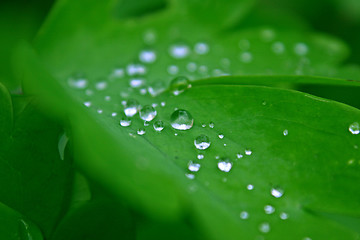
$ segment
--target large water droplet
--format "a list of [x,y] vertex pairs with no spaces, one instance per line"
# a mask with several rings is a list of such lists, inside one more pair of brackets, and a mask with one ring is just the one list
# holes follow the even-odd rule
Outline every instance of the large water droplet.
[[155,131],[160,132],[164,129],[164,122],[161,120],[156,120],[158,121],[154,122],[153,126]]
[[138,111],[139,107],[139,103],[135,100],[134,99],[131,99],[127,100],[125,105],[124,112],[126,116],[131,117],[135,115]]
[[199,136],[194,140],[194,144],[196,148],[200,150],[204,150],[208,148],[210,145],[211,144],[209,138],[205,135],[201,135]]
[[349,129],[349,131],[353,134],[359,134],[360,132],[360,126],[358,122],[353,122],[355,123],[350,124]]
[[180,76],[173,79],[170,84],[170,89],[174,95],[178,95],[183,92],[187,89],[191,87],[191,85],[189,79],[185,77],[181,76]]
[[284,192],[282,189],[278,188],[272,188],[271,191],[271,195],[275,197],[275,198],[279,198],[283,196]]
[[191,160],[190,163],[189,162],[188,167],[189,171],[194,172],[198,172],[200,168],[200,164],[198,163],[193,163]]
[[190,54],[190,49],[187,45],[183,44],[173,44],[175,45],[171,45],[169,49],[169,52],[172,57],[176,59],[182,59],[186,57]]
[[188,111],[180,109],[179,109],[175,111],[174,111],[171,116],[170,119],[171,125],[174,129],[181,130],[187,130],[191,128],[192,128],[194,121],[193,117],[191,115]]
[[152,50],[144,50],[139,53],[139,60],[144,63],[151,63],[155,62],[156,58],[156,53]]
[[145,121],[149,122],[153,120],[156,116],[157,115],[157,111],[151,106],[149,105],[144,106],[142,109],[141,108],[139,115],[140,113],[140,118]]
[[229,172],[231,169],[232,168],[232,164],[228,158],[225,158],[218,162],[218,167],[221,171],[225,172]]
[[131,125],[131,120],[127,117],[123,117],[120,121],[120,125],[124,127],[127,127]]

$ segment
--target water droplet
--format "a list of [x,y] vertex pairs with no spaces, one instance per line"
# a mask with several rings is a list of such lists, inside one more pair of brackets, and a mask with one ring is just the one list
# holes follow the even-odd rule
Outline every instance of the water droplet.
[[141,88],[139,91],[139,92],[141,95],[145,95],[147,93],[147,89],[145,88]]
[[148,91],[150,94],[150,95],[154,97],[157,96],[163,92],[166,88],[163,82],[159,81],[156,82],[152,84],[148,87]]
[[308,52],[308,46],[304,43],[297,43],[296,45],[295,43],[294,51],[297,55],[302,56],[306,55]]
[[144,65],[140,64],[129,64],[127,67],[127,73],[129,76],[140,75],[144,75],[146,72],[146,67]]
[[223,134],[219,134],[218,136],[221,140],[222,138],[223,140],[224,136]]
[[131,125],[131,120],[127,117],[123,117],[120,121],[120,125],[124,127],[127,127]]
[[159,104],[163,107],[165,107],[166,103],[167,102],[162,102]]
[[167,70],[170,75],[174,75],[178,74],[179,70],[178,66],[174,65],[169,65],[171,66],[168,66]]
[[162,120],[158,120],[154,122],[153,126],[155,131],[160,132],[164,129],[164,122]]
[[174,95],[178,95],[183,92],[187,89],[191,87],[191,85],[189,79],[185,77],[181,76],[174,78],[170,83],[170,89]]
[[194,48],[194,50],[197,54],[202,55],[203,55],[209,52],[209,48],[208,44],[207,44],[203,42],[200,42],[196,44]]
[[149,122],[145,121],[144,122],[144,126],[149,126],[150,125]]
[[133,78],[129,80],[129,83],[132,88],[136,88],[140,87],[144,84],[145,80],[141,78]]
[[124,75],[124,69],[122,68],[116,68],[112,71],[111,76],[111,77],[118,78],[122,78]]
[[157,57],[155,52],[152,50],[144,50],[139,53],[139,60],[144,63],[151,63],[155,62],[156,58]]
[[141,128],[137,130],[137,134],[140,135],[144,135],[146,133],[145,129]]
[[281,42],[276,42],[272,44],[272,50],[274,53],[279,55],[284,53],[285,51],[285,47],[283,43]]
[[156,33],[152,30],[146,30],[148,31],[144,32],[143,37],[143,39],[145,43],[150,45],[155,43],[156,41],[156,37],[157,39]]
[[272,188],[271,191],[271,195],[275,197],[275,198],[279,198],[283,196],[284,192],[282,189],[278,188]]
[[176,59],[182,59],[186,57],[190,54],[190,49],[187,45],[183,44],[173,44],[175,45],[171,45],[169,49],[169,52],[172,57]]
[[248,149],[246,150],[245,151],[246,156],[247,155],[251,155],[252,153],[252,151]]
[[262,40],[266,42],[270,42],[270,41],[274,40],[274,39],[276,35],[274,31],[275,30],[269,29],[263,29],[261,32],[261,36]]
[[92,103],[89,101],[83,103],[86,107],[90,107]]
[[189,62],[186,67],[189,72],[195,72],[197,68],[197,64],[193,62]]
[[133,99],[128,99],[130,100],[126,101],[125,108],[124,107],[124,112],[126,116],[131,117],[135,115],[138,111],[139,107],[140,107],[138,102],[137,101]]
[[288,214],[284,212],[281,212],[279,216],[280,216],[280,219],[285,220],[289,218]]
[[111,97],[109,96],[105,96],[104,99],[106,101],[110,101],[111,99]]
[[107,82],[103,81],[99,81],[101,82],[97,82],[95,86],[96,90],[102,91],[103,90],[107,88]]
[[190,173],[186,173],[185,176],[189,179],[194,179],[195,177],[195,175]]
[[98,109],[97,112],[98,114],[102,114],[103,112],[103,110],[102,109]]
[[236,157],[239,159],[243,157],[243,155],[239,153],[238,153],[237,152]]
[[254,188],[255,187],[251,184],[247,185],[247,187],[248,190],[253,190]]
[[198,163],[193,163],[191,160],[188,165],[188,167],[189,171],[194,172],[198,172],[200,168],[200,164]]
[[116,112],[112,112],[111,115],[113,117],[117,116],[117,113]]
[[249,213],[246,211],[242,211],[240,214],[240,218],[243,219],[248,219],[249,217]]
[[210,122],[209,125],[210,128],[214,128],[214,126],[215,126],[213,122]]
[[202,154],[198,154],[197,157],[197,159],[202,160],[200,159],[204,159],[204,155]]
[[205,135],[201,135],[199,136],[194,140],[194,144],[196,148],[200,150],[204,150],[210,147],[211,142],[210,142],[209,138]]
[[250,63],[252,61],[253,57],[251,53],[249,52],[243,52],[240,56],[240,60],[244,63]]
[[192,128],[194,121],[193,117],[191,115],[188,111],[179,109],[172,113],[171,118],[170,116],[171,125],[174,129],[181,130],[187,130],[191,128]]
[[288,135],[288,130],[286,129],[283,131],[283,135],[286,136]]
[[141,109],[139,113],[142,120],[150,122],[151,121],[156,117],[157,113],[157,112],[152,106],[148,105],[145,106]]
[[206,126],[206,124],[201,124],[201,127],[205,128]]
[[68,85],[73,88],[79,89],[83,89],[87,87],[88,85],[88,80],[84,77],[80,75],[76,75],[71,77],[68,79]]
[[270,224],[265,222],[265,223],[260,224],[259,229],[262,233],[268,233],[270,230]]
[[85,92],[86,95],[89,96],[93,95],[94,91],[93,93],[93,90],[89,89],[86,89]]
[[358,122],[353,122],[355,123],[350,124],[349,129],[349,131],[353,134],[359,134],[360,132],[360,126]]
[[271,214],[275,212],[275,208],[274,207],[270,205],[266,205],[264,208],[265,213],[267,214]]
[[231,169],[232,168],[232,164],[228,158],[225,158],[218,162],[218,167],[221,171],[225,172],[229,172]]
[[198,72],[201,74],[207,74],[208,72],[208,67],[204,65],[200,65],[202,66],[199,66]]

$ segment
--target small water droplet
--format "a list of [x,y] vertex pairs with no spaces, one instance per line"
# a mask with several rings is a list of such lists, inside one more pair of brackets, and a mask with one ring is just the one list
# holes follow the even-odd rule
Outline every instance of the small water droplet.
[[261,224],[260,223],[259,229],[262,233],[266,233],[270,232],[270,224],[266,222]]
[[360,133],[360,126],[358,122],[355,122],[351,124],[350,123],[349,130],[352,134],[356,134],[356,135]]
[[144,50],[139,53],[139,60],[144,63],[151,63],[155,62],[156,58],[157,57],[155,52],[152,50]]
[[276,42],[272,44],[272,50],[274,53],[279,55],[284,53],[285,51],[285,47],[283,43],[281,42]]
[[144,121],[144,126],[149,126],[151,124],[147,121]]
[[174,129],[181,130],[187,130],[192,128],[194,121],[193,117],[191,115],[188,111],[179,109],[175,111],[174,111],[171,116],[170,119],[171,125]]
[[105,96],[104,99],[106,101],[110,101],[111,99],[111,97],[109,96]]
[[232,164],[228,158],[225,158],[218,162],[218,167],[221,171],[225,172],[229,172],[231,169],[232,168]]
[[127,74],[130,76],[138,75],[142,75],[146,74],[146,67],[144,65],[140,64],[128,64],[126,70],[127,68]]
[[189,162],[188,167],[189,171],[194,172],[198,172],[200,168],[200,164],[198,163],[193,163],[191,160],[190,163]]
[[116,78],[122,78],[124,75],[124,69],[122,68],[116,68],[112,71],[111,76],[111,77]]
[[278,188],[272,188],[271,191],[271,195],[275,197],[275,198],[279,198],[283,196],[284,192],[282,189]]
[[251,155],[252,153],[252,151],[248,149],[246,150],[245,151],[246,156],[247,155]]
[[102,109],[98,109],[97,112],[98,114],[102,114],[103,112],[103,110]]
[[249,52],[243,52],[240,56],[240,60],[244,63],[250,63],[252,61],[253,57],[251,53]]
[[166,103],[167,102],[162,102],[159,104],[163,107],[165,107]]
[[140,107],[138,102],[137,101],[133,99],[128,99],[130,100],[127,100],[125,105],[124,112],[126,116],[131,117],[135,115],[138,111],[139,107]]
[[95,86],[96,90],[101,91],[107,88],[107,82],[103,81],[99,81],[101,82],[97,82]]
[[170,89],[174,95],[178,95],[183,92],[187,89],[191,87],[191,85],[189,79],[185,77],[181,76],[174,78],[170,83]]
[[274,207],[270,205],[266,205],[264,208],[265,213],[267,214],[271,214],[275,212],[275,208]]
[[295,54],[297,54],[299,56],[303,56],[307,54],[308,52],[308,46],[304,43],[297,43],[296,45],[295,43],[294,50]]
[[286,129],[283,131],[283,135],[286,136],[288,135],[288,130]]
[[174,65],[169,65],[171,66],[168,66],[167,70],[170,75],[174,75],[178,74],[179,70],[178,66]]
[[197,159],[202,160],[200,159],[204,159],[204,155],[202,154],[198,154],[197,157]]
[[222,138],[223,140],[224,136],[223,134],[219,134],[218,136],[221,140]]
[[172,57],[176,59],[182,59],[187,57],[190,53],[190,49],[187,45],[183,44],[173,44],[175,45],[171,45],[169,49],[169,52]]
[[202,66],[199,66],[198,72],[201,74],[207,74],[208,72],[208,67],[204,65],[200,65]]
[[243,157],[243,155],[239,153],[238,153],[237,152],[236,157],[239,159]]
[[89,101],[83,103],[86,107],[90,107],[92,103]]
[[143,39],[145,43],[150,45],[155,43],[156,41],[157,36],[156,35],[155,31],[151,30],[146,30],[148,31],[145,31],[143,35]]
[[206,126],[206,124],[201,124],[201,127],[205,128]]
[[117,113],[116,112],[112,112],[111,115],[113,117],[117,116]]
[[195,177],[195,175],[190,173],[186,173],[185,176],[189,179],[194,179]]
[[129,80],[129,83],[132,88],[138,88],[142,86],[143,85],[144,85],[145,80],[142,78],[133,78]]
[[246,211],[242,211],[240,214],[240,218],[243,219],[248,219],[249,217],[249,213]]
[[285,220],[289,218],[288,214],[284,212],[281,212],[279,216],[280,216],[280,219]]
[[248,190],[253,190],[254,188],[255,187],[251,184],[247,185],[247,187]]
[[189,62],[186,67],[189,72],[195,72],[197,68],[197,64],[193,62]]
[[79,89],[83,89],[87,87],[88,85],[88,80],[83,76],[79,74],[73,76],[68,79],[68,85],[73,88]]
[[137,130],[137,134],[140,135],[144,135],[146,133],[145,129],[141,128]]
[[202,55],[203,55],[209,52],[209,48],[208,44],[207,44],[203,42],[200,42],[196,44],[194,48],[194,50],[197,54]]
[[212,122],[210,122],[209,125],[210,128],[214,128],[215,124]]
[[85,92],[86,95],[88,96],[92,96],[94,92],[92,92],[94,91],[90,89],[86,89]]
[[140,113],[140,118],[145,121],[149,122],[153,120],[156,116],[157,115],[157,111],[151,106],[150,105],[146,105],[140,110],[139,115]]
[[157,96],[163,92],[166,88],[163,82],[159,81],[156,82],[152,84],[148,87],[148,91],[150,94],[150,95],[154,97]]
[[201,135],[195,138],[197,139],[194,140],[194,144],[196,148],[200,150],[204,150],[210,147],[211,142],[210,142],[209,138],[205,135]]
[[141,95],[145,95],[147,93],[147,89],[145,88],[141,88],[139,91],[139,92]]
[[155,131],[160,132],[164,129],[164,125],[165,126],[163,121],[162,120],[158,120],[154,122],[153,126]]
[[131,125],[131,119],[130,119],[127,117],[123,117],[120,121],[120,125],[124,127],[127,127]]

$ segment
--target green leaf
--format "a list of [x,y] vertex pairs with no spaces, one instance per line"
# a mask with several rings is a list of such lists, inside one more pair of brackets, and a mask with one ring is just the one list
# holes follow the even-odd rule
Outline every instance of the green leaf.
[[1,131],[1,136],[0,159],[0,181],[1,185],[0,194],[0,201],[19,212],[38,225],[47,237],[50,234],[67,203],[67,194],[71,181],[70,163],[67,157],[65,161],[60,159],[57,147],[59,136],[62,130],[60,126],[41,114],[39,112],[38,105],[34,99],[21,96],[15,96],[11,99],[7,91],[1,84],[0,100],[2,114]]

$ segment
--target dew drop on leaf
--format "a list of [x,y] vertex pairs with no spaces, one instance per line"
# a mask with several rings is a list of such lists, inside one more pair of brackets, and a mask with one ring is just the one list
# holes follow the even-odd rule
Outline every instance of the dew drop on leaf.
[[225,158],[218,162],[218,166],[219,170],[223,171],[224,172],[229,172],[232,168],[232,164],[228,158]]
[[190,162],[188,166],[189,171],[194,172],[198,172],[200,168],[200,164],[198,163],[196,163]]
[[144,135],[146,133],[145,129],[141,128],[137,130],[137,134],[140,135]]
[[127,74],[130,76],[139,75],[144,75],[146,72],[146,67],[144,65],[140,64],[128,64],[126,70],[127,70]]
[[196,148],[200,150],[204,150],[210,147],[211,142],[210,142],[209,138],[205,135],[200,135],[194,140],[194,144]]
[[87,101],[83,103],[86,107],[89,107],[93,104],[89,101]]
[[245,52],[240,55],[240,60],[244,63],[250,63],[252,61],[253,57],[251,53],[249,52]]
[[131,120],[127,117],[123,117],[120,121],[120,125],[124,127],[127,127],[131,125]]
[[281,42],[276,42],[272,44],[272,50],[274,53],[279,55],[284,53],[285,51],[285,47],[283,43]]
[[285,220],[289,218],[288,214],[284,212],[281,212],[280,215],[280,219]]
[[88,81],[84,76],[78,75],[77,75],[70,77],[68,80],[68,85],[73,88],[79,89],[83,89],[87,87],[88,85]]
[[179,70],[178,66],[174,65],[169,65],[171,66],[168,66],[167,70],[170,75],[174,75],[178,74]]
[[181,76],[174,78],[170,83],[170,89],[173,94],[177,96],[178,95],[183,92],[187,89],[191,87],[191,86],[190,82],[188,78],[183,76]]
[[148,122],[152,121],[156,116],[157,115],[157,111],[150,105],[146,105],[140,110],[139,114],[141,119]]
[[271,214],[275,212],[275,208],[274,207],[270,205],[266,205],[264,208],[265,213],[267,214]]
[[151,63],[155,62],[156,58],[157,57],[155,52],[152,50],[144,50],[139,53],[139,60],[144,63]]
[[359,134],[360,132],[360,126],[358,122],[353,122],[355,123],[350,124],[349,129],[349,131],[353,134]]
[[170,46],[169,51],[170,54],[173,58],[178,59],[182,59],[187,57],[190,53],[190,49],[187,45],[183,44],[174,44]]
[[218,136],[221,140],[222,138],[223,140],[224,136],[223,134],[219,134]]
[[189,179],[194,179],[195,177],[195,175],[190,173],[186,173],[185,176]]
[[246,211],[242,211],[240,214],[240,218],[243,219],[248,219],[249,217],[249,213]]
[[288,130],[286,129],[283,131],[283,135],[286,136],[288,135]]
[[126,116],[131,117],[135,115],[138,111],[139,107],[139,105],[138,101],[137,101],[133,99],[130,99],[126,101],[125,105],[124,112]]
[[265,223],[261,223],[259,227],[260,232],[265,233],[271,232],[270,231],[270,224],[266,222]]
[[275,198],[279,198],[283,196],[284,192],[282,189],[278,188],[272,188],[271,191],[271,195],[275,197]]
[[197,64],[193,62],[189,62],[186,66],[186,69],[190,72],[195,72],[197,68]]
[[129,80],[129,83],[132,88],[138,88],[142,86],[143,85],[144,85],[145,80],[141,78],[133,78]]
[[198,158],[199,160],[204,158],[204,155],[202,154],[198,154],[197,156],[197,160]]
[[150,95],[154,97],[157,96],[162,93],[165,89],[166,88],[163,82],[159,81],[152,84],[152,85],[148,87],[148,91],[150,94]]
[[215,124],[212,122],[210,122],[209,125],[210,128],[214,128]]
[[95,86],[96,90],[102,91],[103,90],[107,88],[107,82],[103,81],[99,81],[101,82],[97,82]]
[[294,50],[295,54],[297,54],[299,56],[303,56],[307,54],[308,52],[308,46],[304,43],[297,43],[296,45],[295,43]]
[[174,129],[181,130],[187,130],[192,128],[194,121],[193,117],[191,115],[188,111],[180,109],[174,111],[171,116],[170,119],[171,125]]
[[164,122],[162,120],[158,120],[154,122],[153,126],[155,131],[160,132],[164,129]]
[[252,153],[252,151],[248,149],[246,150],[245,151],[246,156],[247,155],[251,155]]
[[209,48],[208,44],[203,42],[200,42],[196,44],[195,45],[194,49],[195,53],[196,53],[200,55],[203,55],[209,52]]
[[254,188],[255,187],[251,184],[247,185],[247,187],[248,190],[253,190]]

